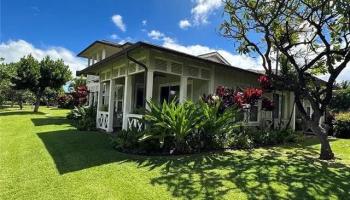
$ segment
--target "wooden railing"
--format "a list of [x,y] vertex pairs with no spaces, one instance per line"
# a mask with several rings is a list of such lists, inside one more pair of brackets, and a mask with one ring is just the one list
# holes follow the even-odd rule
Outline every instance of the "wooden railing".
[[143,130],[144,129],[144,125],[141,119],[143,118],[143,115],[135,114],[127,114],[127,129],[135,128],[139,131]]
[[105,111],[97,111],[96,127],[100,129],[102,129],[106,131],[108,131],[109,121],[109,113]]

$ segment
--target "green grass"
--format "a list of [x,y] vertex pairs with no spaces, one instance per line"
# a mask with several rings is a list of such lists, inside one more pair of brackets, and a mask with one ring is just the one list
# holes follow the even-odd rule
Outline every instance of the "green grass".
[[108,138],[105,134],[97,132],[79,132],[64,118],[68,110],[51,109],[40,107],[41,113],[33,114],[28,106],[23,112],[8,108],[0,110],[0,199],[177,199],[328,199],[350,199],[350,140],[332,139],[332,147],[337,157],[336,161],[326,162],[317,159],[319,146],[314,138],[309,138],[302,144],[268,148],[262,148],[251,151],[231,151],[201,154],[189,156],[157,157],[136,156],[119,153],[112,149]]

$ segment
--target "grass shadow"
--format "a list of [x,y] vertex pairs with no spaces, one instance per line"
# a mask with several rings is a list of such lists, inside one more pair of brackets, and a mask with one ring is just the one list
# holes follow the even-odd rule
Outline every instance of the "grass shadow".
[[54,125],[64,125],[66,124],[73,125],[73,123],[72,121],[67,119],[68,118],[61,116],[63,117],[55,117],[37,118],[31,118],[32,123],[36,126]]
[[188,199],[200,198],[201,199],[223,199],[230,195],[236,191],[245,194],[248,199],[311,199],[327,197],[331,198],[336,196],[340,199],[347,199],[350,195],[350,168],[340,163],[328,162],[320,161],[317,157],[317,152],[301,150],[296,149],[295,151],[288,151],[287,154],[281,154],[275,150],[269,150],[259,154],[246,152],[242,153],[228,152],[169,158],[147,158],[131,161],[138,162],[139,167],[145,167],[151,170],[157,168],[161,168],[161,175],[152,179],[150,184],[164,186],[171,192],[173,196]]
[[41,139],[54,161],[57,169],[60,174],[63,174],[76,171],[109,163],[121,161],[127,159],[127,156],[117,154],[117,152],[111,147],[108,136],[104,134],[95,132],[90,132],[78,131],[74,129],[66,130],[55,131],[49,132],[37,133],[38,137]]
[[41,112],[25,111],[6,111],[4,112],[0,112],[0,116],[6,116],[21,115],[45,115],[46,113]]

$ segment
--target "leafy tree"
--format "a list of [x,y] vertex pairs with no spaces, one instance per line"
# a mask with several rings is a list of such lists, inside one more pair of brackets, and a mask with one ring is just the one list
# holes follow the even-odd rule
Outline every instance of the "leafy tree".
[[22,58],[17,64],[17,76],[12,80],[15,84],[17,89],[28,89],[34,93],[36,98],[34,112],[38,112],[40,102],[46,88],[58,89],[64,85],[71,77],[71,72],[68,66],[64,64],[63,60],[53,60],[48,56],[42,59],[39,63],[33,56],[29,55]]
[[12,89],[13,91],[11,80],[11,78],[15,76],[16,71],[15,69],[15,65],[12,63],[6,64],[8,63],[4,63],[4,58],[0,58],[0,105],[2,105],[4,101],[9,99],[7,94],[11,94]]
[[[295,102],[305,122],[319,137],[321,144],[320,159],[330,159],[335,158],[327,137],[327,127],[319,125],[320,118],[330,104],[334,84],[337,77],[350,61],[350,0],[344,0],[331,1],[325,0],[282,0],[270,1],[248,0],[225,0],[225,6],[224,11],[226,18],[221,27],[222,34],[238,43],[237,49],[241,53],[250,54],[254,56],[258,55],[262,60],[262,64],[268,77],[274,82],[276,89],[279,87],[293,91],[295,95]],[[274,59],[279,54],[283,55],[290,66],[284,73],[277,73],[274,68],[276,63]],[[311,118],[302,105],[303,99],[308,100],[314,111]],[[313,77],[316,74],[327,74],[328,78],[325,82]]]
[[69,89],[67,89],[71,92],[72,92],[76,91],[79,86],[86,86],[87,82],[87,79],[85,77],[81,76],[79,77],[77,77],[73,78],[73,79],[69,85]]

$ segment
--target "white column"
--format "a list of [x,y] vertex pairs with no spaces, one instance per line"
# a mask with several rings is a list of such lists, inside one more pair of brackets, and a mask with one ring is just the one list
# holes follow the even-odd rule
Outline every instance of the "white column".
[[99,82],[99,88],[97,98],[97,109],[96,124],[96,128],[100,128],[98,124],[99,124],[98,119],[99,118],[98,113],[100,110],[101,105],[102,101],[102,93],[101,91],[103,87],[103,83],[101,82]]
[[96,53],[96,62],[99,62],[100,61],[100,57],[99,53]]
[[187,87],[188,77],[184,76],[181,76],[180,79],[180,87],[179,102],[182,103],[185,101],[186,101],[187,97]]
[[93,103],[92,100],[93,93],[91,92],[89,92],[88,95],[88,105],[89,107],[92,106]]
[[88,58],[88,66],[92,65],[91,64],[91,60],[92,59]]
[[290,100],[291,106],[290,104],[291,108],[291,112],[293,112],[292,119],[291,117],[291,122],[290,122],[292,130],[295,130],[296,116],[296,107],[294,102],[294,98],[295,98],[294,92],[290,92]]
[[108,109],[108,128],[107,132],[113,132],[113,122],[114,106],[114,101],[113,103],[114,95],[114,80],[111,79],[110,81],[109,90],[109,97],[108,102],[109,100]]
[[128,115],[131,111],[132,103],[132,81],[133,77],[128,75],[126,76],[125,77],[124,95],[123,108],[123,123],[122,127],[125,131],[127,129],[128,125]]
[[210,78],[209,82],[208,86],[209,84],[208,93],[210,94],[214,94],[215,90],[215,68],[216,67],[212,66],[210,74]]
[[[146,102],[147,102],[151,100],[153,95],[153,84],[154,72],[152,70],[148,70],[147,73],[147,79],[145,91],[146,93],[145,97]],[[146,103],[146,109],[148,109],[148,104]]]
[[102,49],[102,57],[101,55],[102,60],[106,58],[106,50],[104,49]]

